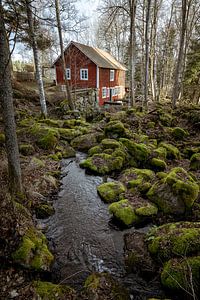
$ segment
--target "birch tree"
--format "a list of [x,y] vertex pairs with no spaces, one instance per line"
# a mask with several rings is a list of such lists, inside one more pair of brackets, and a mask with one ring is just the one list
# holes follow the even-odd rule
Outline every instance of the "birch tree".
[[36,71],[36,77],[38,85],[39,94],[41,109],[42,114],[46,119],[47,115],[47,111],[45,95],[43,82],[42,78],[42,74],[41,70],[40,61],[37,43],[34,25],[33,15],[32,8],[33,10],[32,3],[34,1],[30,0],[25,0],[26,9],[27,15],[27,19],[29,27],[29,31],[30,39],[33,51],[35,67]]
[[6,33],[4,21],[4,13],[2,5],[2,0],[0,0],[0,93],[1,97],[0,98],[2,110],[4,125],[5,136],[6,150],[8,160],[9,182],[10,191],[12,195],[18,194],[22,193],[22,189],[21,170],[20,166],[18,145],[17,141],[15,121],[14,114],[13,100],[12,91],[11,80],[10,63],[9,65],[10,57],[10,53]]

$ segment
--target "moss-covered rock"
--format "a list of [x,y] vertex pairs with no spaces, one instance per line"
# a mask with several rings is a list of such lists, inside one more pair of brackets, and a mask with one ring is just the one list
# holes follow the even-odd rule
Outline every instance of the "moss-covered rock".
[[58,135],[56,131],[49,129],[48,130],[46,134],[45,134],[40,138],[36,141],[37,144],[40,148],[48,150],[54,149],[58,143]]
[[195,256],[193,257],[183,258],[177,259],[175,258],[168,261],[164,266],[163,270],[161,274],[161,281],[164,286],[172,290],[187,291],[187,293],[193,293],[197,295],[198,295],[199,291],[200,271],[200,256]]
[[49,127],[53,127],[58,128],[63,126],[63,122],[65,121],[53,119],[41,119],[43,120],[39,120],[38,123],[40,123],[48,125]]
[[5,135],[2,133],[0,133],[0,146],[3,145],[4,145],[5,141]]
[[200,170],[200,153],[195,153],[197,154],[193,154],[190,160],[190,169],[195,171]]
[[155,126],[155,122],[151,121],[147,123],[147,128],[150,129],[154,128]]
[[64,143],[66,144],[61,148],[62,157],[65,158],[75,157],[76,156],[76,152],[74,148],[73,150],[73,146],[72,148],[68,143]]
[[169,127],[172,125],[173,118],[171,114],[165,112],[161,112],[159,116],[159,119],[162,125]]
[[116,182],[110,182],[104,183],[98,186],[97,189],[98,192],[101,197],[104,201],[109,203],[118,201],[121,194],[125,192],[125,188],[123,184],[119,182],[115,181]]
[[73,129],[62,128],[58,128],[58,131],[60,135],[60,138],[69,142],[73,140],[75,138],[81,135],[83,133],[79,130]]
[[32,157],[31,162],[30,160],[30,165],[31,167],[36,169],[39,168],[44,168],[45,166],[45,161],[37,158],[38,157]]
[[35,210],[36,216],[38,219],[42,219],[47,218],[52,215],[53,215],[55,211],[53,207],[50,203],[44,203],[46,204],[41,204],[36,207]]
[[54,284],[50,282],[40,281],[35,281],[33,285],[34,290],[39,299],[44,300],[57,300],[64,299],[71,300],[75,300],[75,295],[76,295],[75,291],[71,287],[59,284]]
[[132,160],[132,162],[130,161],[129,163],[133,164],[133,166],[138,167],[145,167],[146,164],[150,156],[151,152],[151,150],[147,145],[143,144],[138,144],[128,139],[124,138],[120,138],[120,142],[127,148],[127,150],[131,156]]
[[134,223],[139,223],[140,221],[140,217],[136,215],[135,211],[133,207],[127,199],[123,199],[123,200],[118,201],[120,202],[112,203],[109,207],[109,212],[113,214],[115,218],[122,222],[124,224],[128,226],[128,225],[132,225]]
[[148,248],[151,254],[155,256],[158,260],[165,261],[171,258],[176,257],[180,257],[194,255],[199,253],[200,249],[200,223],[188,222],[178,222],[176,223],[171,223],[160,226],[156,228],[151,229],[148,235]]
[[113,171],[122,169],[124,161],[122,157],[118,156],[115,156],[104,153],[100,153],[102,154],[96,154],[91,157],[88,158],[80,163],[81,168],[85,168],[89,171],[98,174],[108,174],[112,172]]
[[112,149],[120,148],[121,146],[121,144],[117,141],[114,139],[104,139],[101,141],[101,145],[102,145],[104,149],[109,149],[107,148]]
[[152,181],[155,177],[155,173],[151,170],[145,169],[129,168],[131,169],[127,169],[121,174],[120,179],[128,188],[135,189],[142,193],[146,193],[151,186],[151,179]]
[[167,158],[170,159],[180,159],[180,153],[178,149],[178,148],[170,144],[163,142],[162,141],[159,145],[159,147],[165,148],[167,152]]
[[199,192],[199,186],[191,176],[182,168],[174,168],[165,176],[160,180],[155,183],[150,189],[147,194],[147,197],[159,207],[159,209],[165,213],[178,214],[184,214],[185,210],[191,208],[198,196]]
[[188,136],[188,132],[185,130],[179,127],[176,127],[172,129],[172,134],[173,138],[177,140],[181,140]]
[[114,299],[119,300],[130,300],[130,297],[128,293],[124,287],[111,277],[111,275],[107,273],[92,273],[86,280],[84,286],[84,295],[81,299],[86,299],[107,300]]
[[98,145],[99,141],[103,138],[103,135],[100,133],[91,133],[89,134],[88,134],[77,137],[71,141],[71,146],[76,149],[78,150],[87,152],[89,149],[97,145]]
[[20,145],[19,146],[19,150],[21,154],[26,156],[34,154],[35,150],[33,145],[29,144],[22,144]]
[[110,121],[106,126],[104,130],[105,132],[106,137],[113,139],[125,136],[126,135],[126,131],[123,123],[119,121]]
[[153,150],[153,155],[155,155],[155,157],[161,159],[165,160],[167,157],[167,152],[166,148],[162,147],[158,147],[157,149]]
[[100,145],[96,145],[98,146],[95,146],[89,149],[88,154],[89,156],[93,156],[94,154],[98,154],[103,152],[103,150],[101,146]]
[[166,169],[167,165],[165,161],[157,158],[153,158],[150,163],[153,170],[157,172],[162,171],[164,171]]
[[14,261],[26,267],[31,268],[35,270],[41,271],[44,270],[49,270],[50,266],[53,261],[53,256],[48,249],[47,245],[47,241],[45,237],[42,233],[38,231],[34,228],[30,228],[25,234],[23,237],[18,249],[14,252],[12,256]]

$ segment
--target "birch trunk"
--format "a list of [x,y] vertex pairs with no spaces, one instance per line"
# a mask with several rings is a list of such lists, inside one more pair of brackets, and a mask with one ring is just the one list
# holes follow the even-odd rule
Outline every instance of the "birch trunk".
[[55,0],[56,16],[57,25],[59,37],[60,48],[61,54],[61,59],[63,74],[63,78],[65,83],[66,89],[66,94],[68,101],[69,107],[72,111],[74,108],[74,107],[71,95],[70,90],[66,73],[66,68],[64,52],[63,40],[62,36],[62,32],[60,16],[60,5],[59,0]]
[[39,55],[36,38],[34,25],[33,21],[33,17],[32,8],[31,6],[32,0],[25,0],[26,2],[26,6],[27,16],[29,28],[29,34],[32,46],[34,58],[35,67],[36,71],[36,77],[38,85],[39,92],[39,96],[41,108],[42,115],[46,118],[47,116],[47,111],[45,95],[42,77]]
[[4,125],[5,137],[6,149],[8,161],[9,180],[9,184],[11,195],[15,196],[14,195],[22,193],[21,169],[20,166],[18,145],[17,141],[15,121],[14,114],[13,99],[11,81],[11,76],[10,65],[9,61],[10,57],[9,48],[7,40],[4,21],[3,16],[3,12],[2,1],[0,0],[0,95],[1,95],[0,99],[2,110],[3,119]]
[[148,93],[149,75],[149,32],[150,18],[150,14],[151,0],[148,0],[147,4],[146,19],[145,36],[145,73],[144,90],[144,105],[145,109],[147,109],[148,101]]

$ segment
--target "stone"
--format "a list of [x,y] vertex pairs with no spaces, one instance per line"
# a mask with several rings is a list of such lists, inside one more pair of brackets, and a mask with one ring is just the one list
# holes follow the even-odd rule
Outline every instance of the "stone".
[[125,188],[123,184],[119,182],[115,181],[116,182],[112,181],[114,182],[110,182],[104,183],[102,184],[97,187],[97,190],[99,194],[104,201],[108,203],[116,202],[118,201],[121,194],[125,192],[126,189]]

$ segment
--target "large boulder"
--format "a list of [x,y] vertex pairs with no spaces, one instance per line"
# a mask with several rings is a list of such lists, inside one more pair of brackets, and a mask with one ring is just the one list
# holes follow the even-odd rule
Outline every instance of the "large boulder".
[[71,146],[77,150],[86,152],[91,148],[97,145],[98,145],[98,143],[103,137],[104,136],[100,133],[91,133],[83,135],[82,135],[73,139],[71,142]]
[[150,189],[147,194],[147,196],[151,201],[157,205],[160,210],[167,214],[174,214],[178,215],[183,214],[186,210],[191,208],[198,197],[199,191],[199,186],[191,176],[182,168],[177,167],[177,168],[172,169],[169,173],[164,175],[162,179],[157,181]]
[[196,171],[200,170],[200,153],[196,153],[195,155],[194,153],[190,159],[190,169]]
[[105,129],[104,129],[106,137],[114,139],[118,138],[123,137],[126,135],[126,130],[123,123],[119,121],[110,121],[105,127]]

